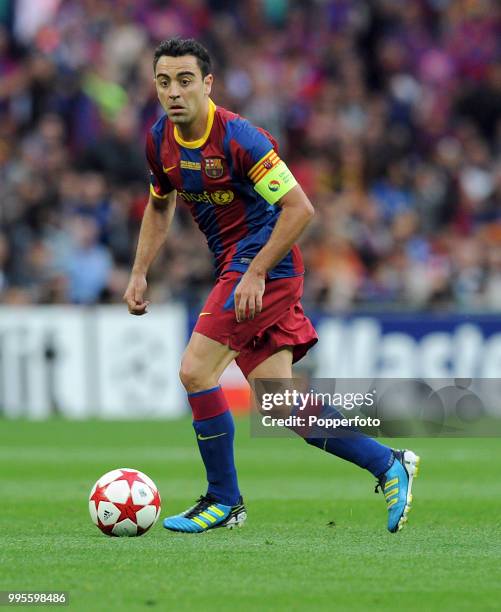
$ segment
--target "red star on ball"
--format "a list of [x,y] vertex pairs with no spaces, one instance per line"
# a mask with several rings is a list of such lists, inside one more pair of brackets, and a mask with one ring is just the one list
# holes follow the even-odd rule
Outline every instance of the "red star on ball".
[[107,535],[112,536],[112,530],[114,527],[114,525],[104,525],[98,517],[98,526],[101,531]]
[[156,510],[158,511],[159,508],[161,503],[160,496],[158,492],[159,491],[153,490],[152,491],[154,495],[153,500],[149,504],[155,506]]
[[129,488],[132,488],[133,482],[138,481],[144,484],[146,484],[141,478],[138,474],[138,472],[136,471],[123,471],[121,476],[115,479],[117,481],[121,480],[125,480],[129,485]]
[[108,485],[101,487],[97,486],[96,489],[90,498],[90,500],[95,502],[96,508],[97,509],[101,501],[105,501],[108,502],[109,500],[105,494],[104,492],[107,486]]
[[130,499],[124,504],[114,502],[114,504],[120,512],[120,515],[117,519],[117,523],[123,520],[128,518],[135,524],[137,524],[136,512],[145,507],[141,505],[134,505]]

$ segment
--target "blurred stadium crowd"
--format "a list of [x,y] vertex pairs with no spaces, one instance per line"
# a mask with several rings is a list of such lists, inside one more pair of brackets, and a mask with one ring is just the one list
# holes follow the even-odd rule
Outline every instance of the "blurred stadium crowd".
[[[106,303],[120,301],[126,285],[138,228],[148,191],[144,151],[145,133],[160,114],[152,74],[152,52],[158,41],[172,36],[195,37],[207,45],[215,60],[215,101],[273,132],[280,142],[281,152],[316,207],[317,214],[302,244],[307,267],[305,306],[333,312],[349,308],[421,308],[500,310],[501,302],[501,8],[496,0],[145,0],[0,0],[0,300],[4,303]],[[212,283],[212,265],[202,238],[180,202],[166,248],[152,270],[149,293],[153,301],[180,300],[196,307]]]

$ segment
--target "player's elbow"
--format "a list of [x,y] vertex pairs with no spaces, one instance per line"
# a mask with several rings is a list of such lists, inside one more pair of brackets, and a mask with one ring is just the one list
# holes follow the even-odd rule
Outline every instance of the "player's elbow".
[[311,221],[315,214],[315,210],[313,206],[308,198],[305,198],[304,211],[304,213],[308,223]]
[[314,207],[313,206],[307,197],[305,197],[300,206],[301,215],[303,219],[304,227],[306,227],[311,221],[315,213]]
[[313,217],[315,213],[314,208],[309,199],[299,185],[297,185],[287,194],[281,199],[281,205],[283,209],[289,208],[294,210],[296,215],[300,216],[304,220],[304,224],[307,225]]

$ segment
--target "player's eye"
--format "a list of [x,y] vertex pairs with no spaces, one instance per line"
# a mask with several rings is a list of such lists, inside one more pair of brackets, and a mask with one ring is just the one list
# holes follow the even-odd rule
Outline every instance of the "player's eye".
[[181,82],[182,85],[185,86],[189,85],[191,81],[190,79],[182,79]]

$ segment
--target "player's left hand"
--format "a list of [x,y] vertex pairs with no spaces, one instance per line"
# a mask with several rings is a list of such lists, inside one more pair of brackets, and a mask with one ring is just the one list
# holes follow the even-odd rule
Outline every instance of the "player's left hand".
[[239,283],[236,288],[234,296],[236,318],[238,323],[247,319],[254,319],[255,315],[261,312],[262,308],[262,299],[265,289],[265,278],[249,270],[243,274]]

